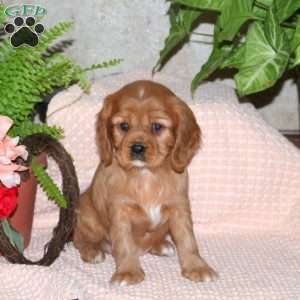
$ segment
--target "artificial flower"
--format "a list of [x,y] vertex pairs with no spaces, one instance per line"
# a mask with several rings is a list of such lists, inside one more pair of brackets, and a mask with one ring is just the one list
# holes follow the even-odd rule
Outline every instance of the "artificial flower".
[[16,187],[8,188],[0,184],[0,220],[8,218],[14,211],[17,205],[18,188]]
[[10,188],[20,184],[20,176],[17,172],[26,170],[28,168],[17,164],[13,161],[18,157],[21,157],[26,160],[28,156],[28,153],[25,147],[21,145],[18,146],[19,139],[18,137],[12,138],[7,135],[8,130],[9,130],[13,123],[13,122],[9,117],[5,116],[0,116],[0,180],[5,187]]

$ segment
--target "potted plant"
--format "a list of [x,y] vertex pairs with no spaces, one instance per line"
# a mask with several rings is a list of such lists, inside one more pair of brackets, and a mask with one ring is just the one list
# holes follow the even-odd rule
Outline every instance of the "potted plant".
[[232,68],[236,70],[234,78],[237,91],[240,96],[256,93],[270,88],[287,72],[298,67],[300,63],[300,0],[229,0],[225,1],[219,0],[171,0],[170,15],[171,27],[163,49],[160,53],[160,57],[154,69],[158,70],[162,67],[169,57],[173,55],[175,49],[188,42],[203,14],[209,12],[215,15],[213,38],[213,49],[208,59],[195,76],[191,84],[191,91],[194,92],[201,82],[218,70]]
[[[28,181],[22,182],[20,174],[29,169],[50,199],[56,201],[60,207],[67,208],[67,202],[65,197],[47,173],[43,166],[39,165],[37,158],[33,158],[28,168],[23,166],[28,154],[22,143],[24,139],[34,134],[46,134],[57,140],[63,136],[63,129],[56,127],[49,127],[48,125],[34,122],[35,104],[42,102],[44,97],[52,93],[59,88],[65,88],[76,82],[84,91],[88,92],[90,84],[87,78],[87,72],[95,69],[112,67],[120,63],[120,59],[115,59],[83,69],[73,60],[61,52],[53,52],[48,49],[72,27],[72,22],[62,22],[40,34],[39,43],[34,47],[12,47],[8,36],[4,36],[0,41],[0,225],[12,244],[22,253],[24,246],[22,238],[10,223],[13,223],[21,233],[25,234],[25,246],[29,243],[32,219],[24,223],[20,218],[25,215],[28,220],[28,215],[33,214],[33,201],[17,198],[18,194],[32,199],[36,189],[34,178],[28,186]],[[4,7],[0,4],[0,28],[4,28],[5,20]],[[28,192],[29,187],[32,191]]]

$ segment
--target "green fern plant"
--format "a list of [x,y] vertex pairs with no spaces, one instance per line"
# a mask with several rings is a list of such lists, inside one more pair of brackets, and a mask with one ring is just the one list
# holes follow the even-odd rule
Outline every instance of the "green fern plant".
[[60,206],[64,208],[67,208],[67,202],[66,200],[61,193],[57,185],[53,182],[51,178],[41,165],[36,162],[36,158],[33,158],[31,166],[32,170],[44,191],[46,192],[49,199],[52,200],[56,201],[59,205]]
[[[55,126],[51,127],[45,124],[38,124],[33,121],[34,107],[39,103],[43,101],[44,96],[49,95],[59,88],[67,88],[71,84],[76,83],[87,93],[89,89],[90,83],[86,76],[88,71],[116,66],[122,61],[119,59],[114,59],[87,67],[83,68],[74,61],[63,53],[50,53],[46,51],[54,47],[55,42],[71,29],[73,24],[72,22],[60,22],[55,26],[45,31],[40,37],[37,47],[27,47],[13,48],[7,35],[0,42],[0,115],[5,115],[9,117],[15,122],[9,133],[10,136],[18,136],[22,138],[35,133],[45,133],[50,135],[55,138],[61,138],[63,135],[63,130]],[[66,207],[67,203],[60,191],[44,169],[40,167],[33,161],[32,164],[32,169],[40,184],[49,197],[63,207]],[[0,30],[3,29],[5,20],[4,10],[4,6],[0,4]]]
[[[76,82],[81,86],[84,91],[88,91],[90,86],[86,76],[87,71],[114,66],[120,63],[120,59],[116,59],[89,67],[84,69],[63,53],[59,53],[48,56],[43,55],[52,44],[72,27],[73,22],[62,22],[42,34],[38,46],[33,48],[27,47],[23,47],[15,49],[11,45],[8,38],[3,41],[0,48],[0,114],[5,114],[14,120],[14,127],[22,126],[23,122],[30,120],[36,104],[42,101],[44,96],[51,93],[56,89],[60,87],[68,87],[71,83]],[[34,133],[36,125],[31,126]],[[61,136],[54,134],[56,138]],[[19,131],[13,128],[12,130]],[[56,131],[51,133],[58,133]]]

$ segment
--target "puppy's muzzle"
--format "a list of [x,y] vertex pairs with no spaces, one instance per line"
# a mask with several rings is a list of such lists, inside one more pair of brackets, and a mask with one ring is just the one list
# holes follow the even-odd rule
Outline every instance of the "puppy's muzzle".
[[134,161],[136,159],[140,160],[144,160],[145,153],[146,149],[145,145],[141,143],[136,143],[132,145],[131,145],[130,149],[130,153],[131,157]]

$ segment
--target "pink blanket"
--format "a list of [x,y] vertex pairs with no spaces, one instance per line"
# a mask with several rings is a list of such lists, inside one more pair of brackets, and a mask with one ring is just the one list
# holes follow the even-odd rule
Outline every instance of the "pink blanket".
[[[218,84],[208,84],[200,89],[195,98],[201,102],[191,104],[203,133],[203,145],[190,167],[190,192],[195,230],[202,254],[211,265],[219,272],[220,278],[216,282],[206,283],[193,283],[181,277],[177,257],[167,258],[155,257],[148,254],[140,258],[147,277],[140,285],[129,287],[115,287],[109,285],[109,280],[114,270],[114,263],[112,258],[108,256],[103,264],[92,265],[82,262],[76,249],[70,244],[53,265],[48,267],[13,265],[0,258],[0,300],[29,299],[99,299],[103,300],[152,299],[300,299],[300,152],[276,131],[265,123],[251,105],[239,104],[232,89]],[[139,72],[133,74],[121,75],[104,79],[94,85],[90,96],[82,95],[80,90],[75,86],[55,97],[49,108],[49,123],[64,126],[66,136],[63,143],[74,159],[81,188],[84,189],[90,181],[98,161],[94,140],[94,124],[95,114],[100,108],[103,97],[125,83],[136,79],[149,78],[147,74]],[[57,219],[57,209],[39,190],[35,216],[32,243],[25,253],[32,258],[41,256],[43,245],[49,238],[52,229]],[[189,100],[188,85],[180,79],[160,75],[156,80],[166,84],[185,100]],[[49,173],[60,181],[59,173],[53,162],[49,160]]]

